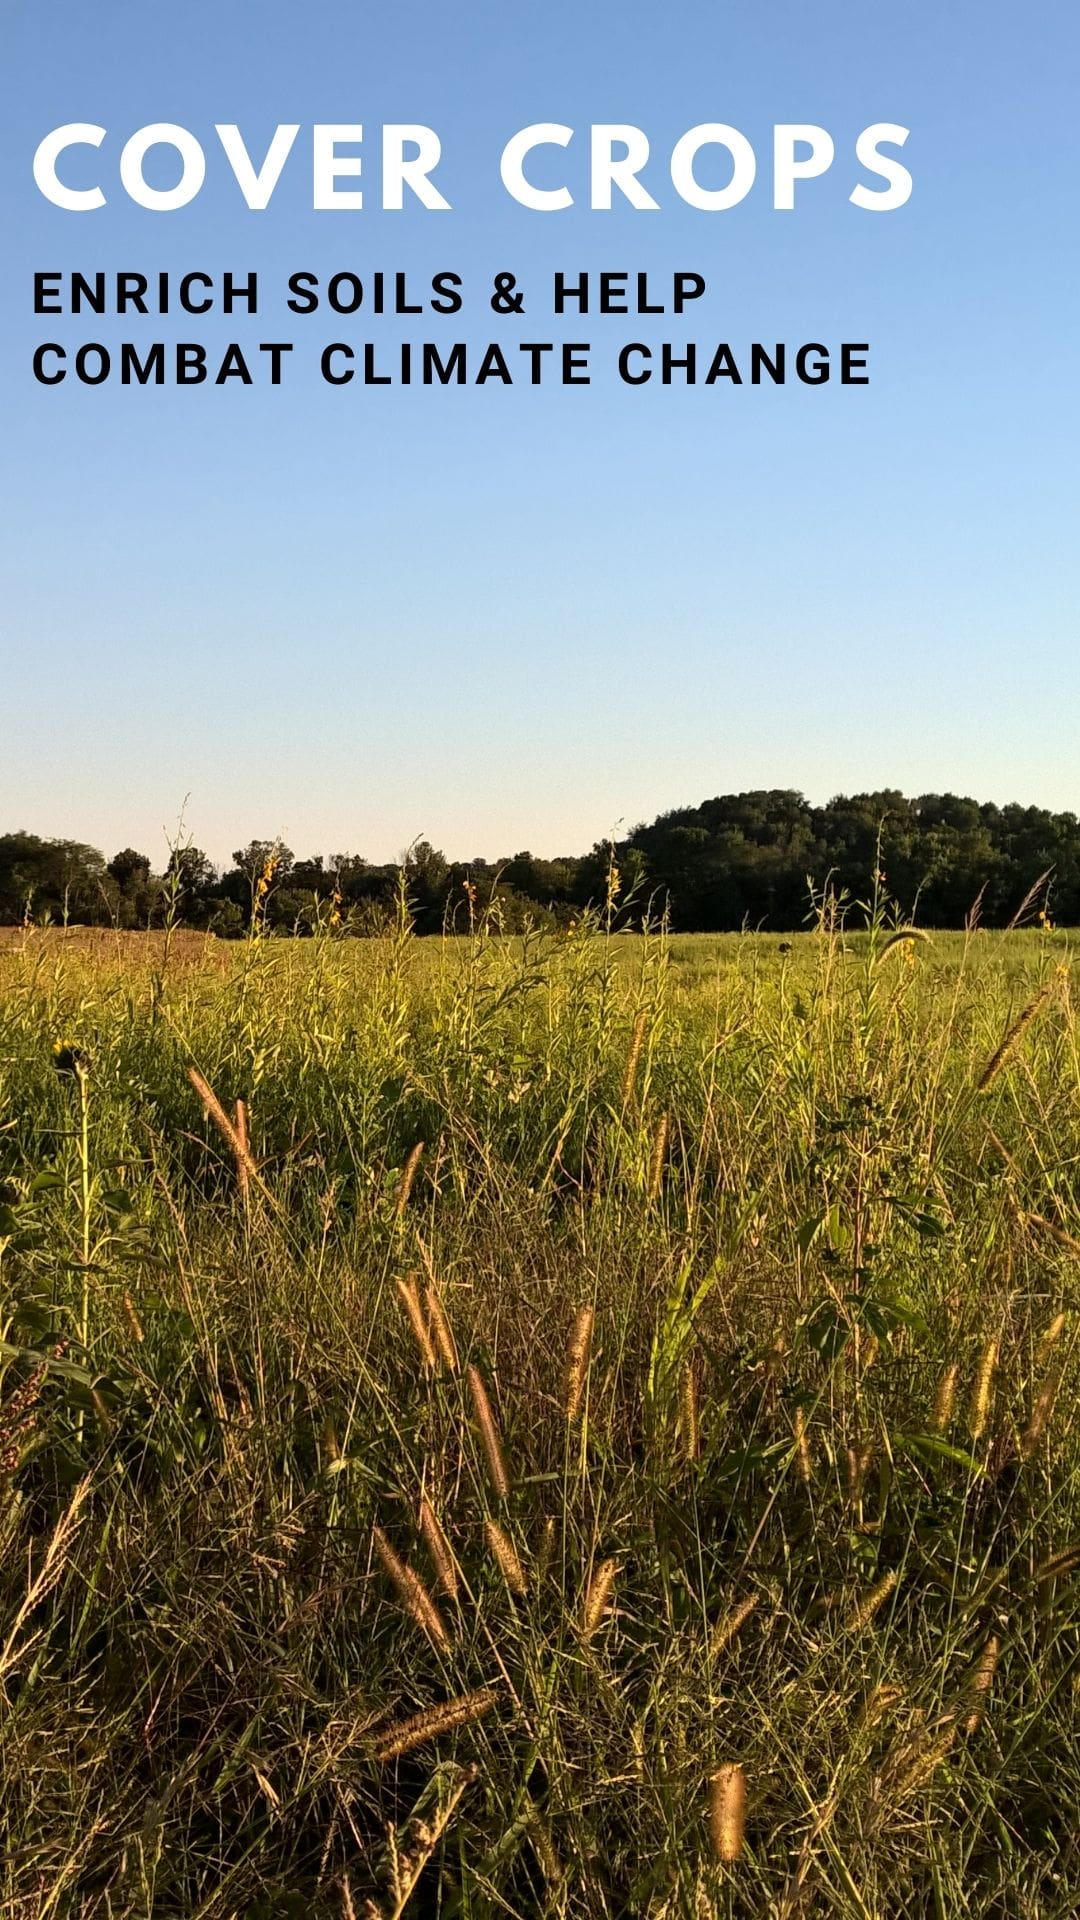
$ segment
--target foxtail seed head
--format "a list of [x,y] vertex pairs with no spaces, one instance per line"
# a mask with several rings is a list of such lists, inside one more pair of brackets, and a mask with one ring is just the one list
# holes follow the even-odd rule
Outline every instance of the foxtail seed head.
[[425,1368],[434,1373],[437,1365],[436,1357],[419,1297],[415,1278],[397,1280],[396,1287],[405,1309],[411,1330]]
[[607,1558],[593,1572],[586,1590],[582,1612],[581,1634],[584,1641],[589,1642],[598,1630],[608,1612],[619,1565],[614,1558]]
[[499,1696],[493,1688],[480,1688],[437,1705],[390,1726],[375,1740],[374,1757],[380,1764],[394,1759],[446,1733],[478,1720],[496,1705]]
[[376,1525],[373,1531],[374,1544],[378,1555],[398,1594],[403,1607],[440,1651],[447,1652],[450,1645],[449,1634],[435,1604],[419,1576],[398,1557],[382,1529]]
[[899,1575],[896,1570],[890,1570],[869,1589],[852,1610],[844,1623],[848,1632],[862,1632],[870,1623],[880,1608],[893,1592],[898,1583]]
[[1028,1461],[1035,1452],[1049,1424],[1060,1385],[1062,1375],[1060,1367],[1047,1375],[1037,1395],[1027,1424],[1020,1438],[1019,1452],[1023,1460]]
[[945,1368],[939,1380],[932,1413],[930,1419],[930,1431],[937,1435],[945,1435],[951,1426],[955,1404],[956,1391],[959,1369],[955,1362]]
[[400,1222],[408,1202],[424,1149],[424,1142],[420,1139],[412,1148],[403,1166],[399,1180],[394,1205],[394,1222]]
[[467,1380],[472,1401],[476,1423],[483,1446],[492,1487],[498,1497],[503,1500],[509,1497],[510,1483],[500,1435],[483,1380],[474,1364],[467,1369]]
[[651,1204],[655,1205],[660,1197],[667,1158],[670,1133],[670,1113],[664,1110],[658,1121],[652,1145],[648,1197]]
[[595,1308],[587,1302],[578,1309],[568,1342],[565,1371],[565,1409],[567,1424],[572,1426],[576,1422],[583,1403],[595,1317]]
[[556,1544],[556,1522],[554,1516],[550,1515],[545,1517],[538,1548],[536,1554],[536,1579],[541,1583],[545,1580],[552,1563]]
[[998,1635],[992,1633],[985,1642],[975,1666],[968,1680],[967,1695],[969,1710],[963,1721],[963,1732],[970,1737],[976,1732],[982,1721],[1001,1651],[1001,1641]]
[[684,1454],[688,1464],[696,1461],[700,1452],[698,1378],[696,1366],[692,1360],[687,1363],[683,1374],[681,1398],[681,1430]]
[[456,1599],[459,1591],[457,1568],[452,1550],[432,1506],[426,1498],[422,1498],[419,1506],[418,1525],[436,1574],[438,1585],[449,1598]]
[[872,1690],[865,1700],[858,1718],[859,1726],[868,1730],[873,1728],[903,1699],[903,1689],[894,1683],[881,1683]]
[[1022,1010],[1006,1031],[1000,1043],[988,1060],[976,1084],[976,1093],[983,1093],[991,1087],[1009,1058],[1015,1051],[1031,1023],[1059,984],[1059,976],[1055,974]]
[[526,1576],[516,1548],[509,1534],[495,1521],[489,1518],[485,1522],[485,1530],[489,1546],[502,1574],[508,1590],[517,1597],[523,1597],[527,1590]]
[[1040,1338],[1034,1364],[1034,1372],[1037,1376],[1042,1373],[1047,1363],[1050,1353],[1060,1338],[1067,1324],[1067,1315],[1063,1312],[1058,1312],[1047,1326]]
[[947,1758],[956,1738],[956,1722],[947,1722],[935,1739],[930,1739],[924,1731],[898,1745],[887,1771],[888,1798],[894,1803],[898,1803],[926,1786]]
[[545,1880],[550,1885],[555,1885],[562,1879],[563,1869],[551,1837],[549,1828],[537,1809],[531,1805],[528,1816],[528,1830],[531,1843]]
[[735,1862],[741,1856],[745,1834],[746,1778],[744,1769],[739,1763],[723,1765],[712,1777],[710,1803],[710,1827],[713,1850],[718,1861],[727,1864]]
[[1073,1255],[1080,1255],[1080,1240],[1071,1234],[1056,1221],[1036,1213],[1021,1211],[1018,1217],[1025,1224],[1044,1232],[1060,1246]]
[[1034,1570],[1034,1580],[1037,1585],[1062,1577],[1080,1566],[1080,1542],[1077,1542],[1039,1561]]
[[243,1174],[245,1185],[249,1179],[254,1179],[261,1187],[262,1183],[256,1166],[246,1142],[246,1126],[243,1140],[208,1082],[196,1067],[189,1066],[188,1077],[202,1103],[205,1112],[232,1151],[238,1172]]
[[240,1149],[237,1159],[237,1182],[242,1198],[246,1201],[248,1197],[250,1180],[248,1169],[248,1164],[251,1158],[249,1141],[248,1108],[245,1100],[238,1097],[235,1102],[235,1127]]
[[645,1009],[641,1009],[636,1016],[632,1032],[630,1048],[625,1067],[621,1092],[621,1106],[624,1113],[634,1102],[637,1073],[646,1034],[648,1017]]
[[145,1338],[144,1330],[138,1313],[129,1292],[125,1291],[122,1296],[121,1302],[123,1313],[131,1338],[137,1343],[142,1343]]
[[720,1656],[734,1640],[751,1614],[758,1605],[758,1595],[752,1595],[745,1599],[732,1609],[719,1621],[710,1638],[709,1651],[714,1659]]
[[425,1289],[425,1300],[429,1329],[443,1364],[450,1374],[457,1373],[459,1363],[455,1340],[440,1293],[433,1283]]
[[988,1422],[999,1350],[999,1341],[992,1337],[985,1344],[980,1355],[969,1408],[968,1432],[972,1441],[978,1441],[984,1433]]

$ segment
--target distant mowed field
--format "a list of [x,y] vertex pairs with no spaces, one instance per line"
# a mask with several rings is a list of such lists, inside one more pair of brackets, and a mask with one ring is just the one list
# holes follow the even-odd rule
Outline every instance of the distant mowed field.
[[593,917],[559,935],[414,940],[406,922],[380,940],[5,930],[0,949],[0,1914],[31,1916],[745,1916],[1067,1918],[1080,1910],[1080,1077],[1073,936],[1048,929],[923,935],[880,916],[869,926],[788,937],[612,935]]

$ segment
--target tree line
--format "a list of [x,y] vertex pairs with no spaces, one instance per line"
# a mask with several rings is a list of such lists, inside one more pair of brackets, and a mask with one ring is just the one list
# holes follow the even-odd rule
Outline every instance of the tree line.
[[361,934],[381,931],[402,899],[419,934],[466,926],[487,913],[508,933],[530,924],[566,925],[591,907],[603,908],[625,927],[666,910],[676,931],[796,930],[805,924],[814,898],[831,889],[857,906],[883,888],[903,911],[928,926],[961,927],[975,914],[984,926],[1006,926],[1036,889],[1040,908],[1061,924],[1080,925],[1080,822],[1074,814],[1018,805],[999,806],[949,794],[908,798],[892,790],[836,798],[817,808],[794,790],[769,790],[727,795],[667,812],[619,839],[596,843],[587,854],[545,859],[523,851],[501,861],[451,861],[427,841],[416,842],[399,863],[375,863],[354,854],[299,859],[279,841],[252,839],[221,871],[194,845],[176,845],[160,873],[146,854],[129,847],[108,858],[90,845],[18,831],[0,835],[0,924],[84,923],[134,929],[181,923],[235,938],[254,928],[305,935],[323,929]]

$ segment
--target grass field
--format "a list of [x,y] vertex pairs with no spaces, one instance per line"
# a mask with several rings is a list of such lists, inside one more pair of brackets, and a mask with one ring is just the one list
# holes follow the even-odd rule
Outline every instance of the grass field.
[[1080,1433],[1076,1409],[1080,1202],[1080,1064],[1068,936],[1048,931],[902,938],[882,918],[859,936],[608,937],[594,922],[552,939],[295,941],[11,933],[0,947],[0,1912],[8,1916],[626,1916],[1068,1917],[1080,1910]]

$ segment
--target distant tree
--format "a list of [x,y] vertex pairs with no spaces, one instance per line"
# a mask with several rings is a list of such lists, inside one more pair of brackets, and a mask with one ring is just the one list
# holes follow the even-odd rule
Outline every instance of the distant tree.
[[0,919],[6,924],[17,923],[33,915],[48,884],[50,854],[50,843],[36,835],[21,831],[0,836]]
[[232,856],[235,867],[251,882],[269,867],[279,880],[284,880],[290,873],[294,864],[294,856],[291,850],[279,840],[256,839],[249,842],[246,847],[234,852]]
[[949,794],[920,797],[914,804],[919,826],[919,856],[923,871],[920,886],[922,912],[932,925],[961,926],[979,895],[993,886],[1000,856],[991,825],[983,819],[978,803]]
[[180,918],[192,924],[206,925],[211,909],[211,892],[215,878],[215,868],[204,851],[192,845],[172,848],[167,865],[157,911],[159,915],[174,906]]
[[515,855],[501,867],[501,876],[503,884],[523,896],[545,906],[568,903],[572,898],[578,862],[567,859],[554,860],[539,858],[526,851]]
[[98,850],[77,841],[57,839],[47,840],[23,831],[0,836],[0,918],[9,924],[26,918],[92,923],[105,919],[107,894],[102,887],[107,878],[104,857]]
[[120,927],[131,928],[147,925],[152,916],[156,898],[151,879],[151,866],[149,857],[127,847],[112,857],[107,866],[107,874],[114,890],[111,902],[112,917]]
[[127,848],[115,854],[108,863],[107,870],[122,891],[126,891],[135,885],[144,885],[149,881],[151,868],[149,857],[131,848]]
[[321,897],[328,896],[334,889],[335,875],[326,868],[322,854],[305,860],[298,860],[293,863],[288,877],[290,886]]
[[424,839],[413,844],[406,854],[403,863],[406,887],[415,928],[418,933],[431,933],[441,930],[449,895],[450,868],[445,856]]
[[235,901],[227,898],[220,898],[210,903],[207,923],[210,931],[222,938],[236,938],[243,934],[245,923],[243,911]]
[[59,920],[132,926],[158,923],[173,909],[187,922],[236,934],[257,914],[261,924],[283,933],[313,931],[333,896],[333,926],[337,932],[379,932],[392,924],[402,878],[417,934],[468,925],[490,910],[489,925],[512,931],[531,923],[566,920],[587,905],[611,911],[615,927],[641,926],[646,913],[668,907],[677,931],[719,931],[750,926],[788,932],[806,923],[815,893],[828,884],[844,892],[853,922],[877,893],[929,925],[961,926],[976,900],[984,925],[1006,925],[1021,908],[1031,922],[1047,904],[1060,924],[1080,924],[1080,823],[1076,814],[1015,805],[1001,807],[949,793],[908,797],[892,789],[836,796],[819,808],[792,789],[769,789],[722,795],[662,813],[615,843],[600,840],[584,855],[547,860],[525,849],[503,860],[450,863],[430,841],[417,841],[399,866],[345,853],[296,861],[289,847],[265,839],[249,841],[219,879],[201,849],[183,846],[171,853],[163,880],[154,881],[146,855],[125,847],[108,862],[91,846],[17,831],[0,836],[0,922]]

